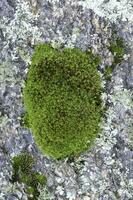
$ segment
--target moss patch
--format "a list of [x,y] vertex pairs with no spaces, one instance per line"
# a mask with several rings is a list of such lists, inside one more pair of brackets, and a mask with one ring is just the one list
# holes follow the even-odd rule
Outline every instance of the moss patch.
[[34,159],[27,153],[25,152],[17,156],[13,157],[13,169],[12,182],[15,183],[15,182],[24,183],[26,186],[26,192],[28,195],[28,199],[31,200],[37,200],[40,194],[38,190],[38,184],[41,184],[39,185],[44,186],[46,183],[46,178],[45,176],[33,171],[32,168],[34,164]]
[[21,116],[20,125],[25,128],[30,128],[29,123],[29,119],[27,111],[25,114],[24,112]]
[[109,49],[112,53],[114,56],[114,63],[112,64],[116,65],[122,61],[123,59],[124,54],[125,50],[124,47],[124,43],[123,39],[117,36],[117,37],[114,43],[111,43],[110,47],[109,48]]
[[101,97],[101,80],[97,68],[99,63],[99,59],[89,52],[83,52],[78,49],[60,49],[58,50],[53,48],[48,44],[43,44],[36,47],[29,70],[24,90],[24,104],[29,117],[28,121],[31,129],[32,129],[36,142],[45,154],[52,156],[54,158],[64,158],[64,157],[77,154],[85,150],[92,145],[95,138],[96,138],[99,131],[99,125],[103,111]]
[[104,76],[105,80],[110,81],[111,79],[111,75],[113,70],[112,66],[106,66],[104,70]]
[[123,39],[118,36],[117,35],[114,31],[113,37],[114,42],[111,42],[109,47],[107,48],[110,50],[114,57],[114,61],[111,66],[106,66],[104,72],[104,76],[107,81],[110,81],[111,79],[111,75],[114,69],[117,65],[118,64],[122,62],[125,51],[125,47]]

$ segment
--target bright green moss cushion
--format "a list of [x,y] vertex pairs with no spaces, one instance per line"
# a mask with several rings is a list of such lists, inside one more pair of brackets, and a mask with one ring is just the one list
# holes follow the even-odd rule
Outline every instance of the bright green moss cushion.
[[102,113],[101,90],[101,82],[97,67],[99,62],[97,58],[89,52],[83,52],[78,49],[70,49],[58,50],[53,48],[47,44],[43,44],[36,47],[29,70],[24,90],[24,102],[28,116],[29,125],[34,135],[36,142],[45,154],[49,155],[55,158],[62,158],[71,155],[77,154],[85,150],[91,146],[99,131],[99,124],[101,120]]

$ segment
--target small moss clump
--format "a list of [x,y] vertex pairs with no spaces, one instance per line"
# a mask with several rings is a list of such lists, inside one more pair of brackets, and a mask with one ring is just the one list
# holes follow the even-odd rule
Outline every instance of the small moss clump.
[[40,194],[38,190],[38,184],[41,184],[39,185],[44,186],[46,183],[46,177],[43,175],[33,171],[32,168],[34,164],[34,160],[31,155],[25,152],[17,156],[13,157],[13,168],[12,183],[18,182],[20,183],[24,183],[26,186],[26,192],[28,195],[28,199],[31,200],[37,200]]
[[114,42],[112,42],[108,48],[110,50],[114,57],[114,60],[111,66],[106,66],[104,72],[104,74],[105,80],[110,81],[111,79],[111,75],[115,67],[122,62],[125,50],[125,47],[123,39],[118,36],[117,35],[114,31],[113,38],[114,36]]
[[109,49],[112,53],[114,56],[114,65],[115,65],[121,62],[123,58],[125,50],[124,47],[124,42],[122,38],[118,37],[117,37],[115,41],[115,42],[110,45]]
[[48,44],[43,44],[36,47],[29,70],[24,90],[24,102],[28,116],[28,123],[33,132],[36,141],[44,153],[58,159],[68,156],[77,154],[85,150],[91,146],[99,131],[99,125],[103,111],[101,97],[101,80],[97,68],[99,63],[99,59],[89,52],[83,52],[78,49],[72,49],[68,48],[64,49],[54,49]]
[[111,79],[111,75],[113,70],[112,66],[105,66],[104,72],[104,76],[105,80],[110,81]]
[[29,125],[29,119],[27,111],[25,114],[24,112],[21,116],[20,125],[25,128],[30,128]]

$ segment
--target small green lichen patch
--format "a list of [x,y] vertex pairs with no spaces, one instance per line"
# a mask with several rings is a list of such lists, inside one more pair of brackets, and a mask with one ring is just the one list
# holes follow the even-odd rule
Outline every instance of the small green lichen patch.
[[68,48],[64,49],[54,49],[48,44],[43,44],[36,47],[29,70],[24,90],[24,104],[29,117],[28,121],[31,129],[32,129],[36,142],[45,154],[52,156],[54,158],[64,158],[64,157],[77,154],[87,149],[92,145],[99,131],[99,126],[103,112],[101,96],[102,89],[100,76],[97,70],[99,59],[89,52],[83,52],[78,49],[72,49]]
[[34,160],[30,154],[29,156],[29,154],[25,152],[17,156],[13,157],[13,168],[12,183],[18,182],[20,183],[24,183],[26,186],[26,191],[29,200],[37,200],[40,194],[38,190],[38,185],[44,186],[46,183],[46,177],[43,175],[33,171],[32,169],[34,164]]

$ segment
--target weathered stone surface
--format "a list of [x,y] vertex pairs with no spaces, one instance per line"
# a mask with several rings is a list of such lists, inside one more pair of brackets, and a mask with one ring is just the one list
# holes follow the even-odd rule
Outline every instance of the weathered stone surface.
[[[64,200],[68,199],[72,200],[102,200],[106,199],[114,200],[118,198],[122,200],[131,200],[133,195],[132,183],[133,181],[133,152],[131,147],[131,143],[128,137],[128,133],[132,131],[133,115],[132,92],[133,83],[132,74],[133,55],[132,57],[133,37],[132,16],[130,13],[132,9],[130,2],[124,4],[127,0],[119,1],[111,0],[102,4],[104,0],[95,1],[83,8],[80,4],[80,1],[66,0],[37,0],[29,0],[25,1],[21,0],[1,0],[0,5],[0,22],[1,26],[0,31],[0,59],[2,62],[0,65],[0,83],[1,87],[0,92],[0,200],[11,199],[15,200],[15,198],[25,200],[27,196],[23,190],[24,186],[20,184],[13,186],[10,180],[12,173],[12,165],[11,160],[13,156],[18,154],[24,150],[28,151],[33,155],[36,160],[35,170],[45,174],[48,178],[47,184],[53,193],[51,199],[58,200]],[[103,100],[108,102],[108,108],[105,119],[103,121],[103,130],[93,149],[72,160],[55,161],[48,157],[42,154],[36,145],[32,136],[31,131],[20,126],[21,115],[24,111],[22,95],[22,90],[35,44],[39,42],[51,42],[53,46],[78,47],[84,50],[91,47],[93,52],[101,56],[102,60],[99,68],[103,70],[106,65],[112,66],[113,56],[107,47],[112,37],[113,27],[111,22],[97,15],[97,14],[106,16],[115,22],[118,33],[125,41],[127,45],[124,60],[113,72],[111,81],[106,89],[106,93],[103,94]],[[116,13],[112,11],[117,3],[117,12],[120,4],[126,8]],[[120,17],[121,11],[123,15],[122,21],[116,20],[116,16]],[[114,1],[114,5],[108,11],[107,7]],[[128,20],[123,22],[127,16]],[[93,10],[88,9],[93,6]],[[87,0],[83,2],[87,4]],[[110,16],[107,12],[110,11]],[[14,188],[12,193],[12,187]]]

